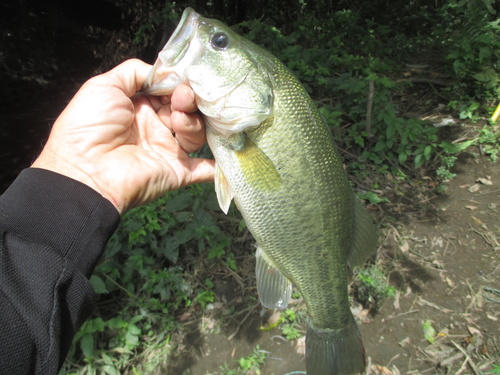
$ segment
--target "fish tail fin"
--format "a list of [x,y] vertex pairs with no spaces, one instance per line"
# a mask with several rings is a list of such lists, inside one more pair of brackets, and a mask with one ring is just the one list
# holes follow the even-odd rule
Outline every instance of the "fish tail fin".
[[358,327],[353,318],[351,324],[343,328],[336,330],[327,330],[308,328],[306,339],[306,360],[307,374],[316,375],[344,375],[358,373],[362,372],[365,367],[365,353]]

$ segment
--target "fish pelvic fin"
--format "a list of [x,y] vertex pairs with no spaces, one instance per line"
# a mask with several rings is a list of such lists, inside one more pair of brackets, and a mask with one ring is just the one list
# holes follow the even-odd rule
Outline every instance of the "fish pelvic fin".
[[257,287],[260,300],[263,306],[267,308],[272,308],[283,309],[287,307],[292,295],[292,284],[272,263],[265,253],[265,252],[258,248],[256,254],[256,269]]
[[345,375],[363,372],[365,367],[365,353],[358,327],[352,317],[352,321],[346,327],[336,330],[327,330],[315,329],[309,326],[306,337],[306,362],[307,374],[316,375]]
[[271,191],[279,188],[282,182],[276,168],[271,160],[252,140],[245,136],[244,145],[240,150],[235,150],[235,154],[238,160],[244,179],[252,188],[263,191]]
[[215,178],[214,176],[215,188],[216,194],[219,205],[222,211],[227,215],[230,205],[234,195],[230,186],[228,183],[226,178],[216,161],[215,168]]
[[378,237],[375,226],[374,226],[371,218],[363,205],[361,200],[355,195],[354,202],[354,221],[353,244],[347,256],[347,262],[352,271],[356,271],[356,268],[361,267],[364,263],[372,254],[378,242]]

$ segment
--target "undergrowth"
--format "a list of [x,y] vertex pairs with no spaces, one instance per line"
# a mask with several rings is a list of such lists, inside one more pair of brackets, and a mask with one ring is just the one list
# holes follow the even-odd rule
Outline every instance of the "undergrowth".
[[[207,304],[214,302],[213,284],[209,279],[196,291],[187,281],[183,270],[178,261],[181,248],[193,255],[226,262],[231,269],[237,268],[231,251],[230,238],[216,225],[217,221],[212,215],[220,210],[215,195],[213,184],[197,184],[170,193],[145,206],[131,210],[123,216],[119,227],[108,243],[103,257],[90,280],[98,297],[97,309],[93,318],[87,321],[75,337],[61,374],[118,374],[124,371],[135,371],[144,375],[166,366],[171,348],[170,341],[172,333],[184,327],[174,317],[179,312],[190,308],[204,310]],[[235,223],[234,232],[238,233],[239,229]]]

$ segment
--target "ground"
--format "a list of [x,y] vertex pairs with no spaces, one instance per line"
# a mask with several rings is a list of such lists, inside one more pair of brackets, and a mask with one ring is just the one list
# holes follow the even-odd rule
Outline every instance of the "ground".
[[[353,303],[353,311],[358,321],[366,350],[367,374],[467,373],[486,374],[499,370],[500,303],[500,296],[491,291],[500,290],[499,198],[500,194],[500,165],[483,156],[479,148],[473,146],[461,154],[452,171],[457,176],[446,184],[447,188],[443,195],[435,192],[435,173],[423,169],[414,180],[399,183],[399,190],[395,189],[394,177],[387,175],[385,184],[380,184],[382,194],[390,199],[390,203],[368,207],[379,225],[380,241],[377,255],[371,262],[382,266],[389,276],[389,283],[395,287],[396,295],[388,299],[378,311]],[[262,330],[274,312],[264,310],[256,298],[253,256],[249,254],[236,259],[239,267],[237,274],[222,265],[204,264],[198,259],[191,259],[192,269],[203,269],[212,275],[215,282],[216,301],[208,312],[188,311],[177,319],[184,323],[184,329],[175,336],[168,374],[228,374],[225,364],[233,369],[236,361],[259,350],[268,356],[259,367],[260,374],[275,375],[302,373],[305,369],[302,340],[286,341],[279,327],[269,330]],[[55,118],[78,86],[76,82],[64,92],[57,92],[57,86],[53,87],[52,94],[40,96],[28,110],[22,108],[3,116],[0,140],[4,167],[0,173],[1,192],[9,185],[22,168],[28,167],[41,149]],[[474,123],[463,126],[455,122],[455,140],[464,132],[475,131]],[[424,325],[427,321],[435,331],[433,345],[424,336]],[[245,248],[252,249],[252,238],[248,236],[238,242]],[[290,305],[297,312],[304,309],[300,299]],[[406,200],[400,198],[396,192],[406,190]],[[303,323],[298,330],[304,335],[306,327]]]

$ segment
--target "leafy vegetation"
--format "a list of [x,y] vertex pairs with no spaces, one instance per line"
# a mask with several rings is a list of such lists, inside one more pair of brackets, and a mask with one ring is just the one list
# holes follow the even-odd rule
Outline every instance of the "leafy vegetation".
[[266,358],[268,353],[259,349],[261,348],[257,345],[252,354],[246,357],[242,357],[237,361],[238,367],[234,369],[235,366],[227,365],[221,366],[221,373],[225,375],[238,375],[251,374],[260,375],[261,373],[260,367],[264,362]]
[[[207,304],[214,302],[213,282],[207,278],[199,290],[193,290],[183,276],[184,270],[176,265],[180,249],[189,247],[198,256],[234,263],[234,257],[226,257],[226,252],[229,248],[230,240],[219,228],[211,214],[220,210],[211,184],[191,186],[168,194],[147,205],[127,212],[123,217],[119,227],[109,242],[102,260],[91,279],[95,291],[100,297],[96,313],[97,317],[86,322],[74,339],[72,348],[61,374],[80,374],[95,373],[116,374],[139,365],[145,375],[160,365],[164,365],[170,349],[171,333],[183,327],[174,317],[177,311],[188,308],[205,310]],[[75,366],[82,360],[88,364],[84,366]]]
[[305,321],[305,314],[304,310],[300,310],[296,312],[295,310],[289,308],[282,312],[281,315],[280,327],[284,336],[285,336],[287,340],[292,341],[298,339],[302,336],[301,332],[299,330],[299,323]]
[[361,270],[356,274],[357,278],[357,285],[355,294],[356,300],[363,304],[366,307],[378,311],[388,297],[394,296],[396,289],[392,286],[387,284],[387,279],[378,265],[374,265]]

